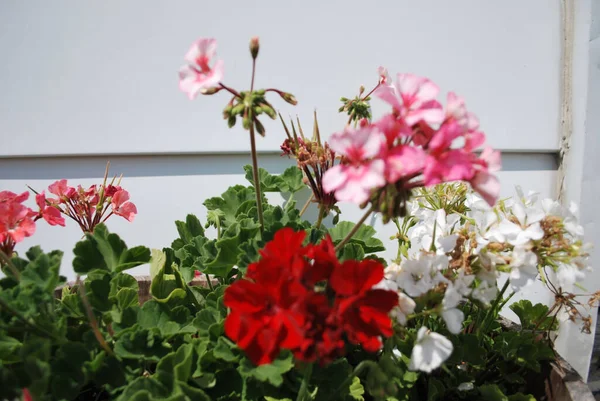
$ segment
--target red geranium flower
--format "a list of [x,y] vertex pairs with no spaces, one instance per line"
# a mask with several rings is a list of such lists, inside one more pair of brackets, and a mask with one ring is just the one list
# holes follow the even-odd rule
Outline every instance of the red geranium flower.
[[392,291],[371,289],[383,278],[383,266],[374,260],[338,262],[333,241],[328,237],[316,245],[303,246],[306,232],[296,232],[289,228],[284,228],[276,233],[273,239],[260,252],[261,260],[248,266],[246,278],[235,282],[225,290],[224,303],[231,310],[225,321],[225,332],[246,354],[257,365],[273,362],[282,349],[290,349],[298,360],[325,364],[345,353],[345,338],[352,343],[362,345],[365,350],[373,352],[381,348],[381,337],[392,335],[392,322],[388,315],[390,311],[397,303],[397,294]]

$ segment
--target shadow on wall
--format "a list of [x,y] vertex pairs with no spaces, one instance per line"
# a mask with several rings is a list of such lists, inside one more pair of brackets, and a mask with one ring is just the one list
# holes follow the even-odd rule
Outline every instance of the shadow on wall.
[[[192,175],[238,175],[243,173],[241,166],[251,163],[250,154],[237,154],[153,155],[84,156],[37,157],[0,158],[0,180],[27,179],[56,179],[60,177],[71,179],[94,178],[102,176],[107,160],[111,162],[110,174],[122,174],[127,177],[183,176]],[[548,171],[557,169],[557,155],[553,153],[503,152],[503,171]],[[277,153],[261,153],[259,157],[259,166],[266,169],[273,174],[279,174],[288,167],[295,164],[294,160],[282,157]]]

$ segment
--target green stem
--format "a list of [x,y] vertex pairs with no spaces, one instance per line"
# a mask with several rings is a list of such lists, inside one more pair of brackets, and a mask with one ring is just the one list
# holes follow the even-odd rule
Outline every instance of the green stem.
[[304,374],[302,383],[296,399],[296,401],[304,401],[309,399],[309,397],[308,386],[311,379],[313,369],[313,365],[312,363],[307,365]]
[[4,263],[6,265],[11,272],[15,278],[15,279],[20,280],[20,272],[12,262],[10,258],[1,250],[0,251],[0,265],[1,267]]
[[315,224],[315,228],[319,229],[321,225],[324,217],[325,215],[325,207],[324,205],[320,205],[319,210],[319,212],[317,220]]
[[258,166],[256,146],[255,137],[254,126],[251,122],[250,127],[250,133],[251,151],[253,171],[253,178],[256,196],[257,210],[261,233],[265,232],[264,231],[264,224],[262,204],[262,200],[260,184],[258,170]]
[[335,250],[337,251],[341,249],[352,237],[358,230],[366,220],[373,211],[372,207],[367,210],[367,211],[355,225],[347,235],[341,242],[336,245]]
[[95,316],[88,299],[85,290],[85,284],[81,282],[80,278],[78,275],[76,282],[78,287],[78,291],[91,328],[94,335],[99,344],[107,353],[109,355],[113,356],[114,354],[112,350],[106,341],[99,329],[98,322]]
[[208,274],[206,273],[205,272],[206,281],[207,279],[207,284],[210,290],[213,291],[214,291],[214,289],[210,278]]
[[314,196],[314,194],[312,194],[304,205],[300,212],[299,216],[301,217],[304,214],[312,200],[313,200]]
[[483,320],[482,324],[478,327],[477,331],[478,335],[483,327],[487,332],[487,327],[494,318],[496,314],[496,309],[501,301],[503,296],[507,289],[510,283],[510,279],[507,279],[498,295],[497,296],[492,305],[488,310]]

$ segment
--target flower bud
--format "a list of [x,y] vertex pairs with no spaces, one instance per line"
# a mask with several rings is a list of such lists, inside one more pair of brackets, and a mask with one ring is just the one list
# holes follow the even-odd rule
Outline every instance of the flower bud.
[[213,87],[209,88],[205,88],[200,91],[203,95],[212,95],[218,93],[218,92],[223,89],[220,87]]
[[281,96],[286,102],[293,105],[297,105],[297,101],[295,97],[295,96],[290,93],[282,93]]
[[256,59],[258,54],[260,45],[259,44],[259,39],[256,35],[255,37],[252,37],[250,41],[250,47],[249,45],[251,55],[253,59]]

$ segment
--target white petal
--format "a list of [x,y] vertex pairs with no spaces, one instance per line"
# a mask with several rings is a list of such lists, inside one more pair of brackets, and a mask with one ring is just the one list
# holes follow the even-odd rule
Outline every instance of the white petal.
[[448,309],[442,312],[442,316],[444,320],[449,331],[453,334],[458,334],[462,329],[462,325],[464,318],[464,313],[460,310],[456,308]]

